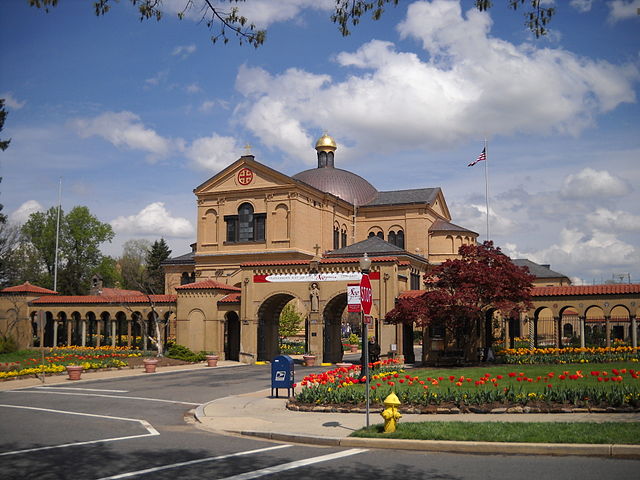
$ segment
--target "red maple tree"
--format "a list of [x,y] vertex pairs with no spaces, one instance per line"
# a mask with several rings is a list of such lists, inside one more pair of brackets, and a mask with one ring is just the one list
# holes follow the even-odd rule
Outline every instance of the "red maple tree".
[[396,307],[387,314],[386,320],[395,323],[408,323],[415,324],[419,327],[440,326],[445,328],[448,343],[455,341],[456,347],[464,351],[465,359],[474,360],[484,329],[484,320],[489,312],[499,310],[503,318],[518,318],[519,313],[531,307],[531,289],[534,278],[525,267],[518,267],[490,241],[479,245],[462,245],[459,250],[460,258],[446,261],[432,269],[425,277],[426,291],[421,295],[402,298],[397,302]]

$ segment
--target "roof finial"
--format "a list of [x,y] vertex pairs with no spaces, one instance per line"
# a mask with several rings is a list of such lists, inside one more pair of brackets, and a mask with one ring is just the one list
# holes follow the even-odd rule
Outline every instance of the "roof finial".
[[245,155],[252,155],[251,149],[252,147],[248,142],[244,147],[245,151]]

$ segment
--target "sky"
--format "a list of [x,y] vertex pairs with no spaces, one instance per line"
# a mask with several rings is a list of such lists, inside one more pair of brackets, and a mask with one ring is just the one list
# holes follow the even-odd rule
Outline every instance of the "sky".
[[[95,17],[91,1],[67,0],[48,12],[29,7],[27,0],[8,0],[0,3],[0,95],[9,114],[0,138],[11,138],[10,148],[0,154],[0,202],[12,222],[24,222],[30,213],[57,205],[61,178],[63,210],[82,204],[117,233],[113,242],[102,246],[103,253],[118,257],[126,240],[165,238],[175,256],[187,253],[195,240],[196,202],[193,189],[239,158],[249,144],[256,160],[290,176],[317,165],[314,143],[326,130],[338,143],[335,165],[363,176],[380,191],[441,187],[454,223],[479,233],[479,241],[487,239],[487,190],[489,209],[489,238],[512,258],[527,258],[568,276],[577,284],[603,283],[610,280],[640,282],[640,14],[640,0],[557,0],[548,35],[537,40],[524,26],[523,11],[512,11],[500,0],[487,12],[476,11],[471,0],[401,1],[397,7],[388,7],[379,22],[366,17],[344,38],[330,19],[335,0],[247,0],[240,11],[268,34],[264,45],[257,48],[247,45],[211,43],[212,34],[194,9],[181,21],[175,16],[187,0],[164,0],[164,19],[141,22],[134,7],[126,0],[114,4],[107,16]],[[487,162],[470,167],[487,140]]]

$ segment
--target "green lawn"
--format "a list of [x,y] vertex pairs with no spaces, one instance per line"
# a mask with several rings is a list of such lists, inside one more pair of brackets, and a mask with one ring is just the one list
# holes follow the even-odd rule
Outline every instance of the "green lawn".
[[383,433],[381,425],[375,425],[367,429],[362,429],[350,434],[354,437],[430,440],[505,442],[544,443],[619,444],[640,444],[640,423],[611,422],[603,423],[552,423],[534,422],[530,423],[518,422],[463,422],[459,421],[445,422],[435,422],[403,423],[401,420],[395,433]]

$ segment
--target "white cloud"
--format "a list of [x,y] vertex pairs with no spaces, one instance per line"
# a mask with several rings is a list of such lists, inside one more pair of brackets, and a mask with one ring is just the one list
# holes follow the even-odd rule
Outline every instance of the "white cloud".
[[640,216],[620,210],[612,211],[605,208],[597,208],[596,210],[588,214],[587,217],[588,225],[596,229],[602,230],[623,231],[640,231]]
[[393,43],[374,40],[366,43],[356,51],[339,53],[335,60],[351,74],[343,81],[334,81],[331,77],[293,69],[273,75],[260,68],[240,68],[235,86],[248,100],[236,110],[237,117],[265,143],[298,158],[307,150],[318,130],[327,129],[340,133],[341,148],[346,142],[359,150],[361,155],[367,151],[393,151],[423,148],[440,149],[480,136],[547,133],[576,134],[594,123],[595,115],[612,110],[622,102],[635,102],[634,84],[640,77],[636,68],[583,58],[561,49],[539,48],[531,44],[515,45],[490,36],[491,20],[489,15],[472,8],[463,16],[459,2],[436,0],[432,2],[415,2],[409,6],[406,20],[398,26],[401,37],[419,39],[424,47],[424,55],[397,51]]
[[571,0],[570,5],[581,13],[585,13],[591,10],[593,2],[593,0]]
[[23,108],[27,101],[20,101],[14,97],[11,92],[5,92],[0,94],[0,98],[3,98],[5,101],[5,106],[10,109],[17,110]]
[[160,157],[166,156],[172,150],[170,141],[157,134],[154,130],[148,128],[140,121],[140,117],[131,112],[123,111],[121,112],[106,112],[94,118],[77,119],[71,123],[82,138],[87,138],[91,136],[99,136],[110,142],[117,147],[145,151],[149,153],[148,160],[153,161]]
[[168,76],[168,70],[164,70],[158,72],[152,77],[145,79],[145,85],[148,86],[156,86],[160,84],[161,82],[165,81]]
[[34,200],[28,200],[21,205],[14,211],[9,215],[9,220],[14,223],[21,224],[25,223],[29,217],[32,213],[44,211],[43,207],[38,201]]
[[200,86],[196,83],[194,83],[187,85],[185,88],[186,92],[191,94],[200,92],[201,90]]
[[617,238],[614,234],[596,231],[589,235],[574,229],[565,229],[560,232],[560,241],[546,248],[536,251],[524,252],[518,251],[516,245],[509,243],[502,249],[512,258],[527,258],[537,263],[544,264],[551,264],[553,269],[560,272],[567,271],[578,271],[587,272],[591,275],[598,275],[605,271],[609,271],[613,268],[637,268],[640,264],[640,250],[633,246]]
[[216,103],[217,102],[213,101],[207,100],[202,103],[198,109],[200,111],[206,113],[210,112],[215,107]]
[[164,202],[155,202],[148,205],[135,215],[118,217],[110,222],[115,232],[120,233],[140,235],[160,235],[170,237],[174,237],[187,238],[193,236],[195,231],[193,226],[190,221],[185,218],[176,217],[172,217],[170,213],[165,207]]
[[194,53],[197,49],[195,44],[189,44],[191,45],[181,46],[175,46],[171,54],[173,56],[180,56],[181,58],[185,58]]
[[611,23],[636,17],[638,16],[638,10],[640,7],[640,0],[633,0],[629,1],[623,0],[614,0],[608,3],[610,11],[608,19]]
[[216,172],[224,168],[237,159],[242,155],[242,149],[234,137],[222,136],[214,133],[209,137],[205,137],[197,139],[185,150],[185,154],[193,163],[199,169]]
[[623,180],[612,175],[606,171],[598,171],[591,168],[586,168],[577,174],[567,176],[563,184],[561,196],[565,198],[591,198],[599,196],[608,197],[619,197],[628,194],[631,190],[629,185]]

